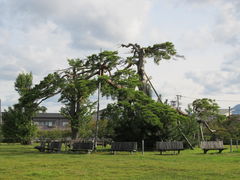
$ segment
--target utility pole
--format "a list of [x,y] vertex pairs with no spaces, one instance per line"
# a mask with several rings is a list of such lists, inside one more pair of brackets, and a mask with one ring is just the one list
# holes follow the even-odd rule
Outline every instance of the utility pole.
[[176,95],[177,99],[177,109],[180,110],[180,100],[182,96],[183,95]]
[[228,115],[230,119],[231,113],[231,107],[229,105],[228,111]]
[[100,96],[101,82],[99,82],[98,86],[98,90],[97,105],[97,113],[96,122],[96,126],[95,141],[95,151],[97,148],[97,142],[99,127],[100,114],[99,110],[100,112]]
[[[94,148],[96,152],[97,150],[97,144],[98,134],[99,128],[100,112],[100,96],[101,86],[101,82],[99,82],[98,85],[98,89],[97,104],[97,110],[96,125],[96,129],[94,141]],[[103,70],[100,64],[99,71],[99,76],[102,76],[103,74]],[[100,50],[101,52],[103,51],[101,50]]]

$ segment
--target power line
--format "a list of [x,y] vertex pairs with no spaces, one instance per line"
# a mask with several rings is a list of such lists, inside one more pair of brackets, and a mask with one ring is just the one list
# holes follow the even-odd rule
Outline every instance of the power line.
[[[210,98],[213,99],[216,101],[220,101],[229,102],[240,102],[240,100],[230,100],[224,99],[226,100],[220,99]],[[202,98],[196,97],[191,97],[182,95],[181,97],[189,99],[200,99]]]

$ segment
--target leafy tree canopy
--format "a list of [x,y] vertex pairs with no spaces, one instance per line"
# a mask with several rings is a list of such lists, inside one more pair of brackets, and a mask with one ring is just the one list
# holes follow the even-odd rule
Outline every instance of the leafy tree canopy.
[[25,95],[32,87],[32,79],[33,81],[32,73],[20,73],[16,79],[15,84],[15,89],[19,94],[21,96]]
[[193,111],[197,117],[198,117],[205,121],[210,121],[214,119],[223,120],[224,118],[224,116],[220,115],[219,112],[219,105],[215,102],[216,101],[211,99],[205,98],[201,99],[199,99],[195,100],[192,104],[193,108]]
[[36,126],[33,124],[32,119],[36,112],[45,110],[47,108],[41,107],[40,107],[33,101],[26,98],[29,93],[32,89],[32,74],[30,73],[20,73],[16,79],[15,86],[15,88],[18,92],[20,96],[19,101],[18,103],[13,106],[13,108],[8,108],[5,112],[3,116],[4,125],[3,126],[3,132],[5,140],[10,141],[19,141],[23,144],[30,144],[32,139],[34,136],[36,132]]
[[180,136],[177,127],[177,119],[182,120],[186,118],[186,117],[179,115],[176,110],[172,109],[170,106],[160,103],[156,102],[150,98],[142,92],[128,89],[119,89],[119,95],[121,96],[121,100],[113,104],[109,104],[103,114],[103,117],[109,119],[109,127],[112,127],[112,139],[120,141],[131,141],[129,140],[139,141],[143,139],[154,140],[168,140],[175,139]]

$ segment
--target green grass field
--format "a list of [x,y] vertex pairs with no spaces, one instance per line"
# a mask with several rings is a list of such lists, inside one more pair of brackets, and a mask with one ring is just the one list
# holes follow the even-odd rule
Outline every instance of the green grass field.
[[100,152],[89,154],[57,153],[40,153],[31,146],[0,144],[0,179],[68,179],[132,179],[142,179],[146,180],[165,179],[219,179],[240,179],[240,151],[236,152],[230,153],[228,148],[221,154],[211,151],[207,154],[203,154],[200,149],[182,151],[180,155],[161,155],[157,152],[147,152],[143,155],[139,152],[131,155],[130,153],[124,152],[117,153],[117,155],[112,155],[108,152]]

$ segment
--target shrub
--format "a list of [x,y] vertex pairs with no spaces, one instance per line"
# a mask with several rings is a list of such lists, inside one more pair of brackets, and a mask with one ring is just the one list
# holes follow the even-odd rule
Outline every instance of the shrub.
[[71,131],[69,130],[64,130],[55,129],[51,130],[38,130],[37,133],[37,138],[44,138],[55,139],[59,139],[64,138],[71,137]]

